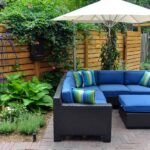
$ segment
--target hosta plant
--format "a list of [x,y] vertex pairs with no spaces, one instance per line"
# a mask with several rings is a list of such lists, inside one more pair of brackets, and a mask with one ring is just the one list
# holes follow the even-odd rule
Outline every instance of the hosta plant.
[[17,74],[13,74],[6,77],[7,81],[7,85],[5,89],[0,96],[0,104],[5,106],[9,106],[17,103],[22,104],[29,109],[46,107],[51,108],[53,107],[53,100],[49,93],[52,88],[53,87],[49,84],[45,83],[39,81],[37,77],[33,77],[32,80],[28,81],[24,80],[22,76],[22,74],[18,73]]

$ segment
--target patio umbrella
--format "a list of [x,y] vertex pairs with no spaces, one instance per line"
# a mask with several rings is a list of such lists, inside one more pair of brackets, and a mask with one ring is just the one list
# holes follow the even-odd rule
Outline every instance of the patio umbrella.
[[[53,21],[71,21],[75,23],[102,23],[109,28],[109,33],[113,26],[119,22],[126,23],[141,23],[145,22],[150,21],[150,9],[145,8],[128,2],[121,0],[102,0],[84,7],[71,12],[61,16],[54,18]],[[74,45],[74,68],[76,71],[76,49]],[[75,43],[75,38],[74,41]]]

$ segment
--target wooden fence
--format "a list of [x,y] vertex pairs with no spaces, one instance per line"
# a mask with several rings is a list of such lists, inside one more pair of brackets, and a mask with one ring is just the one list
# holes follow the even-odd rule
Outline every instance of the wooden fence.
[[[19,66],[20,64],[19,71],[21,71],[27,77],[25,78],[30,78],[34,75],[40,76],[43,72],[52,70],[52,65],[50,66],[47,61],[35,62],[33,62],[30,58],[30,54],[26,45],[16,45],[16,51],[14,55],[14,52],[5,39],[2,43],[6,43],[5,47],[3,50],[3,59],[2,56],[2,47],[0,44],[0,79],[4,71],[4,75],[11,74],[9,73],[15,72],[15,71],[12,66],[14,65],[17,55]],[[100,53],[100,49],[105,41],[106,41],[106,38],[105,33],[100,33],[96,31],[90,31],[88,36],[86,36],[80,32],[78,32],[77,41],[76,48],[77,46],[77,59],[78,57],[80,63],[80,67],[85,67],[91,69],[100,69],[100,62],[99,57]],[[117,43],[118,49],[120,52],[121,56],[121,60],[124,60],[127,67],[127,69],[134,70],[139,70],[140,60],[141,36],[139,32],[127,32],[126,36],[124,36],[120,33],[118,33],[117,38],[118,38]],[[2,32],[6,32],[4,28],[0,26],[0,32],[2,35]]]
[[[84,67],[92,69],[99,69],[101,68],[100,61],[100,50],[102,46],[105,42],[106,41],[106,37],[105,33],[101,32],[101,33],[95,31],[91,31],[88,35],[85,35],[81,33],[78,33],[77,44],[77,58],[79,59],[80,63],[80,67]],[[127,32],[126,35],[124,35],[120,33],[117,34],[117,49],[119,50],[120,54],[120,63],[124,62],[128,70],[139,70],[140,65],[140,61],[141,53],[140,55],[141,45],[141,34],[138,32]]]

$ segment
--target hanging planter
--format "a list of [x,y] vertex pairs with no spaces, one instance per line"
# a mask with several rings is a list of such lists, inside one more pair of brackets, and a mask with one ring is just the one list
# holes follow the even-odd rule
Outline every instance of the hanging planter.
[[45,56],[44,47],[44,42],[36,42],[35,44],[29,45],[30,55],[31,60],[35,61],[39,61],[43,60]]

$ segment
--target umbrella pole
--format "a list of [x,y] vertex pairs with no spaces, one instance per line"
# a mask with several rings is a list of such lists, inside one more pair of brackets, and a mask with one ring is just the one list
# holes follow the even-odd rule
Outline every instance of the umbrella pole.
[[74,71],[78,70],[77,69],[77,65],[76,58],[76,25],[77,24],[73,23],[73,34],[74,32],[73,37],[73,57]]

